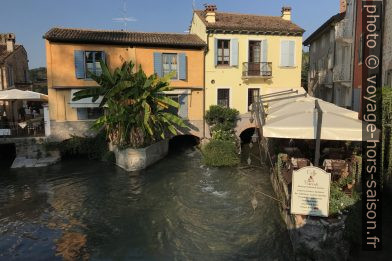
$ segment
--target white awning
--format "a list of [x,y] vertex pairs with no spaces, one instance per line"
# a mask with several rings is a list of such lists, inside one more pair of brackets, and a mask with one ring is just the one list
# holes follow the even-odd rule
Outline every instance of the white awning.
[[0,100],[19,100],[38,101],[48,101],[48,96],[37,92],[29,91],[25,91],[17,89],[11,89],[7,90],[4,90],[0,91]]
[[101,102],[102,101],[102,97],[100,97],[94,102],[93,103],[92,98],[86,98],[76,101],[71,100],[73,99],[75,93],[81,90],[82,89],[72,89],[71,92],[71,96],[69,104],[70,104],[70,107],[75,108],[97,108]]
[[[318,111],[315,108],[315,98],[311,97],[301,97],[299,98],[285,100],[286,104],[284,104],[284,100],[270,105],[267,114],[265,125],[263,127],[263,136],[273,138],[311,139],[316,139]],[[317,99],[320,106],[323,112],[321,130],[321,140],[328,140],[362,141],[362,136],[363,122],[357,119],[357,113],[340,107],[330,103]],[[378,139],[379,131],[374,136]]]

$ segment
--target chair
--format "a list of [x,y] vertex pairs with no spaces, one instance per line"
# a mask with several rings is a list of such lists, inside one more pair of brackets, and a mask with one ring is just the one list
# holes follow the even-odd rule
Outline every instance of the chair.
[[332,171],[331,172],[332,176],[332,180],[335,181],[339,179],[342,175],[342,174],[346,167],[346,162],[342,160],[333,160],[331,163],[332,167]]

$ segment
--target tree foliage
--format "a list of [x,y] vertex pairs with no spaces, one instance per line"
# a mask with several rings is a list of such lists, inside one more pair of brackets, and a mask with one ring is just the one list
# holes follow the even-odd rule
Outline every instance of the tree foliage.
[[101,60],[102,75],[89,74],[89,77],[98,83],[100,87],[87,88],[76,93],[73,100],[78,100],[91,97],[95,103],[101,96],[102,100],[99,106],[105,108],[105,114],[101,117],[97,119],[93,127],[97,129],[105,128],[108,138],[112,143],[121,147],[127,147],[138,148],[147,146],[156,141],[165,138],[170,134],[177,135],[177,127],[187,128],[182,119],[176,115],[169,112],[169,107],[179,108],[179,104],[166,96],[163,92],[171,90],[169,83],[171,74],[161,78],[154,74],[147,77],[142,68],[135,70],[133,62],[124,62],[122,66],[110,72],[106,64]]
[[213,130],[218,130],[227,131],[231,130],[235,128],[239,119],[239,114],[238,110],[230,108],[226,108],[218,105],[212,105],[206,113],[205,118],[207,123],[211,128]]

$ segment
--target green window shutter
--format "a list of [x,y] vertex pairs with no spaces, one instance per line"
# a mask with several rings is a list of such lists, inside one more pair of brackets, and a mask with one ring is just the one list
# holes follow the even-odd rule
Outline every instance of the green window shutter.
[[231,39],[230,42],[230,66],[238,66],[238,39]]
[[186,80],[187,71],[187,67],[186,54],[184,53],[180,53],[179,56],[179,79],[182,80]]
[[160,77],[164,76],[163,75],[162,70],[162,53],[154,52],[154,73],[155,73]]
[[288,41],[289,43],[289,58],[288,63],[289,61],[289,66],[295,66],[295,41]]
[[218,62],[218,39],[214,39],[214,65],[217,66]]
[[84,51],[76,50],[75,49],[74,54],[75,74],[77,79],[84,79],[85,77],[85,58]]

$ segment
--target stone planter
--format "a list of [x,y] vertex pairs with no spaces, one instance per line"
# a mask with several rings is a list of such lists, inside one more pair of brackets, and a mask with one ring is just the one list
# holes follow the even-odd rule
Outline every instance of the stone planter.
[[135,149],[130,148],[126,149],[120,150],[116,147],[113,148],[115,155],[117,165],[127,171],[135,171],[139,170],[144,169],[158,161],[166,156],[168,152],[168,147],[169,143],[168,140],[162,140],[145,148]]

